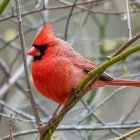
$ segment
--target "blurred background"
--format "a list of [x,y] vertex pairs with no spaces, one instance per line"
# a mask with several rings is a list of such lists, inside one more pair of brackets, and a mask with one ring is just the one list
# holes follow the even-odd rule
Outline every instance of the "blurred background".
[[[94,62],[98,65],[102,63],[106,60],[106,56],[110,56],[129,39],[129,35],[126,10],[126,0],[53,0],[33,0],[27,1],[23,0],[19,0],[20,4],[26,48],[27,51],[30,47],[31,49],[33,39],[37,33],[44,24],[49,22],[53,27],[53,31],[58,37],[68,41],[74,49],[75,49],[86,58]],[[114,87],[108,86],[94,91],[90,91],[66,116],[57,129],[52,139],[57,140],[104,140],[117,137],[134,129],[140,126],[140,88],[128,87]],[[26,90],[27,90],[23,66],[17,19],[16,18],[16,9],[14,0],[0,0],[0,50],[0,129],[0,139],[5,140],[9,139],[10,129],[11,127],[15,140],[23,140],[28,139],[35,140],[40,139],[36,128],[37,128],[28,96]],[[135,79],[140,80],[140,53],[139,52],[130,56],[125,60],[118,63],[110,67],[107,71],[111,76],[122,78]],[[34,86],[31,75],[30,76],[34,97],[39,109],[39,113],[43,122],[47,122],[54,112],[58,105],[54,102],[40,95]],[[140,26],[139,22],[140,16],[140,0],[128,0],[129,9],[132,34],[134,36],[140,32]],[[138,133],[127,140],[140,140],[140,135]],[[27,57],[29,71],[31,71],[31,57]],[[2,3],[8,1],[3,11],[2,9]],[[133,45],[138,44],[140,41],[136,41]]]

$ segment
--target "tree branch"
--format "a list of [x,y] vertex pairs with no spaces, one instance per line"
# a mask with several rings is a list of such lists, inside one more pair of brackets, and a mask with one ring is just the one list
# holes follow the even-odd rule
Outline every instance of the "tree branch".
[[13,133],[13,127],[12,116],[12,112],[10,118],[9,122],[9,126],[10,136],[10,140],[14,140]]
[[135,134],[140,132],[140,127],[138,128],[133,130],[119,137],[114,139],[109,139],[112,140],[125,140],[129,137]]
[[40,128],[42,124],[42,123],[39,116],[36,104],[34,100],[31,87],[30,83],[28,70],[27,65],[27,60],[25,52],[25,44],[23,32],[22,17],[21,19],[20,9],[19,0],[15,0],[16,7],[17,17],[18,26],[19,30],[19,34],[21,46],[22,52],[23,61],[24,65],[25,77],[27,85],[27,92],[29,96],[31,104],[33,111],[36,121],[39,131],[40,129]]
[[71,17],[74,10],[74,8],[77,2],[77,0],[75,0],[71,9],[68,17],[66,23],[65,32],[64,39],[67,40],[67,36],[68,28],[70,20]]
[[0,5],[0,16],[2,14],[4,10],[7,6],[9,4],[10,0],[3,0],[3,1]]
[[129,5],[128,0],[125,0],[126,11],[127,23],[128,27],[129,39],[133,38],[132,37],[132,33],[131,24],[130,18]]
[[140,38],[140,33],[130,39],[125,43],[124,44],[124,45],[117,50],[112,57],[113,57],[119,54],[129,47],[130,45]]

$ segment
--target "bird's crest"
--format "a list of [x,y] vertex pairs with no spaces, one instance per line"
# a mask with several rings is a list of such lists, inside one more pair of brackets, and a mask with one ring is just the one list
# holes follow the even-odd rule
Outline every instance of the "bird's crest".
[[37,35],[34,40],[32,45],[35,46],[39,46],[48,45],[49,46],[54,45],[58,43],[58,40],[53,33],[52,28],[50,24],[48,24],[44,25],[44,26]]

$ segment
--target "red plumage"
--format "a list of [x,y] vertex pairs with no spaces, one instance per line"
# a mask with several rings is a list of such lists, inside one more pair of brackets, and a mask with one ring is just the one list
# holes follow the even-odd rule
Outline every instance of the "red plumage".
[[58,40],[57,39],[53,34],[51,26],[48,24],[46,24],[36,37],[35,40],[34,40],[32,45],[42,46],[43,45],[47,45],[52,46],[58,43]]
[[[39,92],[44,95],[44,96],[49,98],[60,104],[64,104],[71,95],[76,86],[77,86],[87,73],[89,72],[97,66],[92,62],[84,58],[78,53],[70,47],[69,43],[58,38],[53,34],[52,30],[50,25],[46,24],[38,34],[33,42],[33,44],[32,48],[28,51],[28,55],[34,56],[34,60],[32,63],[32,75],[34,83]],[[101,87],[107,85],[128,86],[134,86],[139,87],[140,85],[140,81],[131,80],[119,79],[115,79],[109,76],[108,74],[104,73],[100,78],[93,86],[93,88],[96,88]]]

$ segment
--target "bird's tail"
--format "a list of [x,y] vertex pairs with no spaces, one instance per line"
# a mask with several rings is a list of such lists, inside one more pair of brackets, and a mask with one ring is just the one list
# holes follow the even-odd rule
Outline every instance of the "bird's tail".
[[122,79],[116,79],[118,78],[114,79],[110,81],[105,81],[106,85],[110,85],[119,86],[129,86],[136,87],[140,87],[140,81],[136,80],[132,80]]

